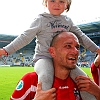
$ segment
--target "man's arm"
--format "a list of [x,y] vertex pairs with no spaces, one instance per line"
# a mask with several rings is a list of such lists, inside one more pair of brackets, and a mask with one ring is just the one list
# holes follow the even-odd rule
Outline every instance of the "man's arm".
[[96,97],[97,100],[100,100],[100,88],[93,80],[88,77],[83,76],[79,76],[76,78],[77,82],[78,80],[77,85],[80,91],[86,91],[92,94]]
[[54,88],[48,89],[50,90],[43,91],[42,88],[42,83],[40,81],[37,85],[37,88],[35,96],[33,100],[56,100],[56,89]]

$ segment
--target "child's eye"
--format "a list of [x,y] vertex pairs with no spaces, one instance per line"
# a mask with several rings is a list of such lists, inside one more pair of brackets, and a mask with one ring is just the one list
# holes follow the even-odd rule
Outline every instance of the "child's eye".
[[60,3],[64,3],[64,1],[60,0]]
[[51,0],[51,2],[54,2],[56,0]]

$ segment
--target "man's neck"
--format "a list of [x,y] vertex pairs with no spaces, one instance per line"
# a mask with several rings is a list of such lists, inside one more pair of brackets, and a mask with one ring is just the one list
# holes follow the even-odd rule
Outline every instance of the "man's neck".
[[62,69],[59,67],[55,67],[55,76],[61,79],[62,79],[62,80],[67,78],[70,72],[71,71],[66,69],[66,71],[63,67]]

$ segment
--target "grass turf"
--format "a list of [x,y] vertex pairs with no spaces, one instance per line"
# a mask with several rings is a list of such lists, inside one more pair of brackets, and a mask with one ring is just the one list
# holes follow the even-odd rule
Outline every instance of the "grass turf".
[[[0,100],[9,100],[10,97],[15,88],[18,81],[25,73],[34,71],[34,68],[32,67],[0,67]],[[87,74],[91,77],[90,68],[82,68]]]

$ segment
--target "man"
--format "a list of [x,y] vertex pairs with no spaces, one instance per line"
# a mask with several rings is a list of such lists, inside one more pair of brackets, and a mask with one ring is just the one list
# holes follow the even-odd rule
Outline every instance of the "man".
[[[75,68],[77,63],[79,52],[79,46],[80,48],[79,42],[77,38],[73,33],[69,32],[63,32],[56,36],[55,36],[51,44],[51,47],[48,49],[53,59],[54,67],[55,71],[55,75],[54,79],[53,88],[49,90],[45,91],[42,90],[41,85],[42,84],[41,82],[37,83],[38,77],[35,72],[29,73],[24,76],[23,77],[20,81],[16,88],[16,89],[12,95],[10,100],[81,100],[81,98],[80,94],[79,89],[82,90],[85,86],[83,87],[81,83],[84,80],[80,80],[79,81],[80,77],[76,78],[77,82],[78,80],[77,86],[70,77],[70,71]],[[87,92],[93,93],[92,90],[87,89]],[[90,83],[88,79],[83,78],[87,83],[87,79],[89,84]],[[98,94],[100,92],[96,93]],[[78,89],[77,87],[78,84]],[[82,77],[80,78],[82,79]],[[37,86],[37,90],[36,88]],[[99,95],[95,95],[97,96]],[[92,100],[92,98],[90,99]],[[99,100],[100,98],[98,99]]]

